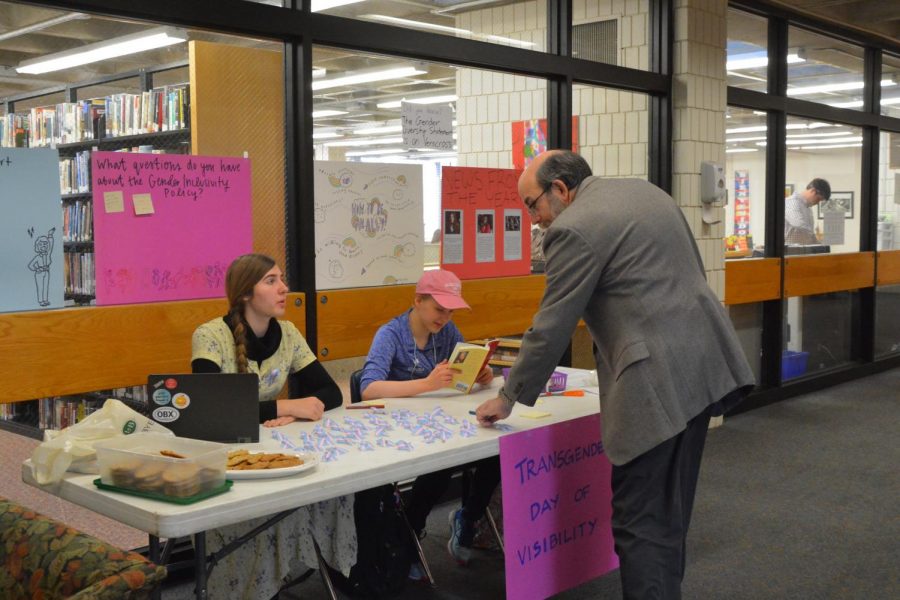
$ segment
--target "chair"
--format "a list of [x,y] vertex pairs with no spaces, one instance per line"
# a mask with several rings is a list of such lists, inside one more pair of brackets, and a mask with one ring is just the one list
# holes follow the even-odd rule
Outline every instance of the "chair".
[[[394,491],[399,499],[404,522],[416,548],[417,553],[431,585],[435,586],[435,581],[432,574],[419,539],[411,525],[407,516],[398,484],[393,482]],[[359,369],[351,373],[349,380],[350,393],[351,403],[358,403],[362,401],[361,390],[361,382],[363,370]]]

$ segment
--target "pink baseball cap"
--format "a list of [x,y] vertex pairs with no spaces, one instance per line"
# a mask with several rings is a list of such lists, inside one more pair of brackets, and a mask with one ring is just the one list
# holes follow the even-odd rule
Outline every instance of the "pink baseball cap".
[[415,290],[417,294],[430,295],[443,308],[452,310],[471,307],[463,300],[461,293],[461,283],[458,277],[452,272],[438,269],[425,271],[417,283]]

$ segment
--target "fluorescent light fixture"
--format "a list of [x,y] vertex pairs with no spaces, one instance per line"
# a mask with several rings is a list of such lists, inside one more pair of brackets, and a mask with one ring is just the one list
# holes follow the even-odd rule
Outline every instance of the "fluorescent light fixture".
[[786,135],[786,139],[790,140],[794,139],[813,138],[831,137],[840,136],[848,136],[853,134],[846,131],[838,131],[836,132],[827,132],[804,134],[800,134]]
[[364,0],[312,0],[310,8],[311,12],[318,12],[335,8],[346,5],[357,3]]
[[457,35],[466,36],[473,34],[470,30],[418,21],[377,14],[367,14],[360,17],[364,19],[408,27],[419,29],[428,30]]
[[327,139],[342,138],[343,136],[342,134],[332,131],[328,131],[324,132],[313,132],[313,140],[323,139]]
[[726,138],[726,143],[733,143],[744,142],[765,140],[767,138],[764,136],[754,136],[750,137]]
[[733,148],[731,149],[726,149],[725,152],[726,154],[737,153],[741,153],[756,152],[759,150],[755,148]]
[[352,130],[353,135],[377,135],[402,132],[402,125],[396,125],[394,126],[389,126],[367,127]]
[[[760,56],[754,55],[748,55],[738,55],[728,58],[726,64],[726,70],[729,71],[744,69],[767,67],[769,58],[765,55]],[[789,53],[787,56],[787,64],[793,64],[806,62],[798,53]]]
[[312,75],[313,79],[319,79],[325,76],[327,72],[326,68],[317,67],[313,67],[312,71]]
[[401,108],[401,102],[406,102],[416,104],[433,104],[454,102],[458,100],[458,95],[441,95],[439,96],[435,96],[414,98],[378,103],[376,108],[386,109],[397,108]]
[[17,72],[27,74],[38,74],[66,69],[82,65],[185,42],[188,36],[183,30],[167,27],[161,27],[80,47],[62,52],[24,61],[16,68]]
[[327,146],[342,147],[348,147],[369,146],[395,144],[399,144],[403,142],[403,137],[388,137],[386,138],[377,138],[366,140],[352,140],[326,143]]
[[324,118],[342,115],[348,114],[347,111],[333,110],[322,110],[318,111],[313,111],[312,116],[314,119],[319,118]]
[[798,149],[805,150],[813,150],[832,149],[851,148],[855,148],[862,147],[862,143],[858,143],[854,144],[847,144],[825,145],[802,146]]
[[[857,100],[855,101],[832,103],[828,103],[829,106],[841,108],[859,108],[863,107],[863,100]],[[883,106],[886,106],[896,104],[900,104],[900,95],[899,97],[882,99],[879,103]]]
[[412,66],[405,66],[381,70],[357,73],[328,79],[324,79],[312,82],[312,88],[314,91],[344,86],[360,84],[402,78],[426,73],[427,71],[422,70]]
[[[825,93],[863,89],[865,83],[861,81],[848,82],[828,84],[813,86],[798,87],[788,88],[787,95],[792,96]],[[883,79],[880,83],[882,87],[891,87],[897,84],[891,79]]]
[[402,148],[396,148],[392,149],[386,149],[362,151],[350,151],[345,153],[346,158],[347,157],[374,156],[379,155],[402,154],[407,152],[407,150]]
[[475,39],[525,48],[534,47],[534,43],[496,35],[476,33],[470,30],[424,22],[377,14],[366,14],[359,18],[411,28],[426,30]]
[[[832,127],[833,125],[821,122],[814,122],[809,124],[803,123],[790,123],[786,125],[786,129],[790,130],[797,129],[816,129],[824,127]],[[732,128],[726,129],[725,134],[737,133],[745,133],[762,132],[767,130],[767,126],[763,125],[758,126],[753,126]]]

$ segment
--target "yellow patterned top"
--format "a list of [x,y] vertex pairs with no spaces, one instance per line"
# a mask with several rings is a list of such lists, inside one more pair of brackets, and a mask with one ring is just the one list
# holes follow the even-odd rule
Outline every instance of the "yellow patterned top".
[[[317,359],[300,332],[291,321],[277,321],[282,331],[281,342],[274,354],[260,363],[250,360],[248,366],[248,371],[259,376],[259,401],[274,400],[283,387],[289,374],[299,371]],[[237,373],[237,367],[234,338],[232,332],[223,318],[219,317],[201,325],[194,332],[192,338],[192,361],[196,359],[206,359],[220,366],[222,373]]]

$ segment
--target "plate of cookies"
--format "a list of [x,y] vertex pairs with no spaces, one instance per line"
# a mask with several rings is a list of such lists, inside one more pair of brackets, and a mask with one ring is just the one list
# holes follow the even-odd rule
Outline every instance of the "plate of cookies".
[[280,453],[252,452],[245,449],[238,449],[228,452],[226,477],[233,480],[244,479],[258,479],[282,477],[290,476],[314,468],[319,462],[318,454],[312,453]]

